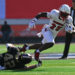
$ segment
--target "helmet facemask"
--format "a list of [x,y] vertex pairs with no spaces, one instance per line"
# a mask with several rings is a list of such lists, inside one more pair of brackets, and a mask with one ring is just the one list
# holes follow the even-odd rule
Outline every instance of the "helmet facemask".
[[67,4],[63,4],[59,9],[60,13],[59,15],[62,20],[63,18],[63,20],[67,18],[70,14],[70,8]]
[[21,54],[18,59],[18,60],[24,64],[27,64],[31,62],[32,60],[32,56],[29,54]]
[[62,20],[63,18],[63,20],[67,18],[69,15],[68,13],[60,11],[60,16]]

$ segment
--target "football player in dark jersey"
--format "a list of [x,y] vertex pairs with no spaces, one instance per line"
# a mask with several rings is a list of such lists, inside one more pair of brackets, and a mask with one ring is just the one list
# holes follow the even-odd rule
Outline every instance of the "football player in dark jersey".
[[30,63],[32,60],[32,56],[29,54],[21,53],[21,49],[23,48],[17,47],[16,47],[12,44],[8,44],[6,45],[7,47],[7,52],[5,53],[0,54],[0,70],[14,69],[27,70],[33,69],[38,67],[38,64],[33,65],[29,66],[25,66],[25,65]]

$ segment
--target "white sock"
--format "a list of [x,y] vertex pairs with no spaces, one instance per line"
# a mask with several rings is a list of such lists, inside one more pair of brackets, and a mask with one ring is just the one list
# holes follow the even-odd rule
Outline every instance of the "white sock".
[[40,53],[39,49],[37,49],[36,52]]
[[29,50],[29,46],[28,47],[27,45],[26,50]]

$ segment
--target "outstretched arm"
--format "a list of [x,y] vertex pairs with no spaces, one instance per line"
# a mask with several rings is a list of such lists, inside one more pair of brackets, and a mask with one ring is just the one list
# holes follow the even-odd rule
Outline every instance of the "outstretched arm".
[[20,70],[29,70],[34,69],[41,66],[42,65],[42,61],[39,61],[38,64],[33,65],[29,66],[26,66],[22,69]]
[[29,28],[33,28],[34,27],[35,29],[35,23],[39,18],[43,17],[47,17],[47,12],[43,12],[39,13],[39,14],[35,16],[36,17],[32,19],[29,23]]
[[38,65],[33,65],[29,66],[25,66],[24,68],[19,68],[15,70],[29,70],[34,69],[38,67]]
[[34,69],[38,67],[38,65],[33,65],[25,67],[25,70],[29,70]]

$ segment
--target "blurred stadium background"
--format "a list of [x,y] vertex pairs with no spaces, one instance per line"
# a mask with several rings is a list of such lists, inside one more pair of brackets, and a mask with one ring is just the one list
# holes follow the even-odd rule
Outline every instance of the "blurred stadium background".
[[[37,14],[40,12],[48,12],[52,10],[53,9],[58,9],[61,4],[65,4],[65,3],[70,5],[71,7],[72,3],[72,0],[0,0],[0,29],[2,28],[1,27],[4,23],[5,19],[11,27],[13,31],[13,33],[11,35],[11,43],[37,43],[41,42],[41,38],[39,39],[36,35],[36,33],[40,32],[42,27],[43,27],[44,24],[48,24],[49,20],[50,19],[42,18],[36,22],[36,28],[31,30],[30,32],[28,29],[27,29],[29,21]],[[56,43],[59,42],[64,42],[65,34],[64,30],[62,30],[58,35],[56,39]],[[0,32],[0,43],[2,43],[1,41],[2,35],[1,31]],[[72,42],[75,42],[74,36]]]

